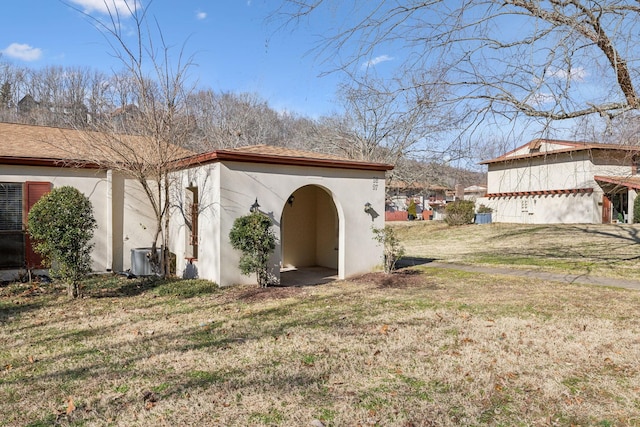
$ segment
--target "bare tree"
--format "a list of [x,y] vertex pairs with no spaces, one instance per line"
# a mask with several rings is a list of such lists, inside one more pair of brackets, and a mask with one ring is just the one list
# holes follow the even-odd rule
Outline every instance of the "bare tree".
[[190,115],[194,120],[200,132],[201,137],[197,146],[193,148],[199,151],[259,144],[280,145],[285,138],[283,133],[281,116],[256,94],[243,93],[237,94],[225,92],[217,93],[211,90],[200,90],[189,97]]
[[323,151],[327,151],[353,159],[393,164],[396,168],[386,176],[388,180],[399,179],[412,183],[420,174],[413,170],[415,162],[407,162],[408,159],[427,161],[441,156],[443,148],[437,136],[456,125],[453,114],[445,114],[446,110],[434,108],[443,94],[434,86],[427,87],[415,86],[407,90],[400,90],[401,81],[395,80],[390,82],[379,79],[368,78],[362,82],[343,86],[340,92],[344,105],[344,113],[322,119],[317,137],[324,146]]
[[335,0],[283,0],[279,12],[285,14],[294,23],[324,13],[352,17],[321,43],[320,49],[326,58],[345,58],[337,67],[354,75],[365,65],[373,64],[388,52],[393,52],[393,59],[402,62],[399,73],[409,70],[437,70],[439,74],[429,74],[430,79],[416,82],[420,85],[445,84],[451,89],[446,101],[466,110],[473,121],[482,120],[490,113],[510,120],[521,114],[547,122],[576,118],[594,114],[610,119],[640,107],[638,90],[639,76],[634,66],[640,59],[640,47],[635,39],[640,21],[640,6],[636,1],[614,0],[596,2],[588,0],[466,0],[455,4],[441,0],[414,1],[356,0],[345,2]]
[[[192,134],[187,112],[187,72],[191,65],[191,58],[183,58],[183,50],[174,59],[157,23],[154,31],[147,25],[150,2],[143,7],[135,0],[123,0],[124,10],[117,9],[115,4],[105,0],[105,5],[109,11],[108,20],[104,21],[90,15],[84,15],[103,32],[125,71],[116,76],[114,82],[123,84],[114,90],[126,108],[131,101],[136,106],[121,120],[96,120],[91,128],[99,132],[86,133],[83,157],[86,161],[100,165],[104,169],[116,171],[137,181],[146,195],[155,218],[155,227],[151,244],[151,264],[163,275],[169,274],[169,222],[171,186],[170,174],[174,169],[174,161],[191,154],[179,146]],[[125,35],[123,21],[126,15],[127,28],[135,30],[134,44],[128,43],[129,37]],[[160,245],[163,250],[164,262],[158,259],[156,249]]]

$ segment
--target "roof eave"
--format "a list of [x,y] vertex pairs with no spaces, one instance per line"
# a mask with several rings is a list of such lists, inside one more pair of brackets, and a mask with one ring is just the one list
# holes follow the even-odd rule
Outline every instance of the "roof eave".
[[393,165],[380,163],[366,162],[360,162],[345,160],[310,158],[281,156],[264,154],[244,153],[222,150],[215,151],[181,159],[176,161],[175,165],[177,169],[183,169],[192,166],[221,161],[233,161],[249,163],[272,164],[311,167],[320,167],[346,169],[361,170],[384,171],[394,169]]
[[67,168],[94,169],[101,169],[100,165],[94,163],[77,161],[65,159],[46,158],[24,157],[0,156],[0,164],[7,165],[32,166],[60,167]]
[[640,151],[640,147],[630,146],[624,146],[603,144],[599,145],[592,144],[587,146],[572,147],[564,149],[540,152],[530,153],[519,155],[517,156],[505,157],[505,155],[492,159],[479,162],[479,164],[484,165],[498,163],[505,163],[511,161],[556,155],[583,151],[600,150],[604,150],[628,152]]

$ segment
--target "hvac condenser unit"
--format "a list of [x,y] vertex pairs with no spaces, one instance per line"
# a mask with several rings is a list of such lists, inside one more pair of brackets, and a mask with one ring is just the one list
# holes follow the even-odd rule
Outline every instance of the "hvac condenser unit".
[[[148,276],[156,274],[154,272],[150,261],[152,249],[150,248],[136,248],[131,250],[131,273],[136,276]],[[162,249],[157,247],[157,255],[162,265]]]

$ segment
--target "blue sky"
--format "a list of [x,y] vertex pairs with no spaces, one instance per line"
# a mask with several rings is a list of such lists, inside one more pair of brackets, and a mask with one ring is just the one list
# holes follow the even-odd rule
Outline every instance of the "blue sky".
[[[285,110],[312,117],[329,114],[340,108],[334,103],[336,86],[340,78],[337,74],[319,77],[326,68],[311,51],[318,44],[319,28],[330,23],[319,21],[315,29],[307,23],[294,29],[278,30],[281,21],[268,23],[267,19],[279,0],[153,0],[150,10],[159,23],[165,38],[177,54],[184,43],[184,53],[193,55],[195,66],[190,73],[199,80],[199,87],[223,91],[256,93],[276,110]],[[36,69],[48,65],[73,66],[86,66],[106,72],[119,67],[106,40],[86,17],[57,0],[5,0],[2,7],[0,49],[2,60]],[[104,6],[104,0],[65,0],[70,4],[97,17],[104,16],[100,11]],[[116,4],[124,0],[107,0]]]

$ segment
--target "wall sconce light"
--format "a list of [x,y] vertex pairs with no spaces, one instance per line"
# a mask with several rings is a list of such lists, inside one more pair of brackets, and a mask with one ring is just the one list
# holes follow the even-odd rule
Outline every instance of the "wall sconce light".
[[251,214],[252,213],[258,212],[260,206],[258,202],[258,199],[256,198],[255,202],[251,205],[250,210]]
[[295,199],[296,198],[292,195],[290,195],[287,201],[288,205],[292,207],[293,203]]
[[367,215],[371,216],[372,221],[376,219],[379,215],[375,210],[371,204],[372,203],[367,202],[364,206],[364,211]]

